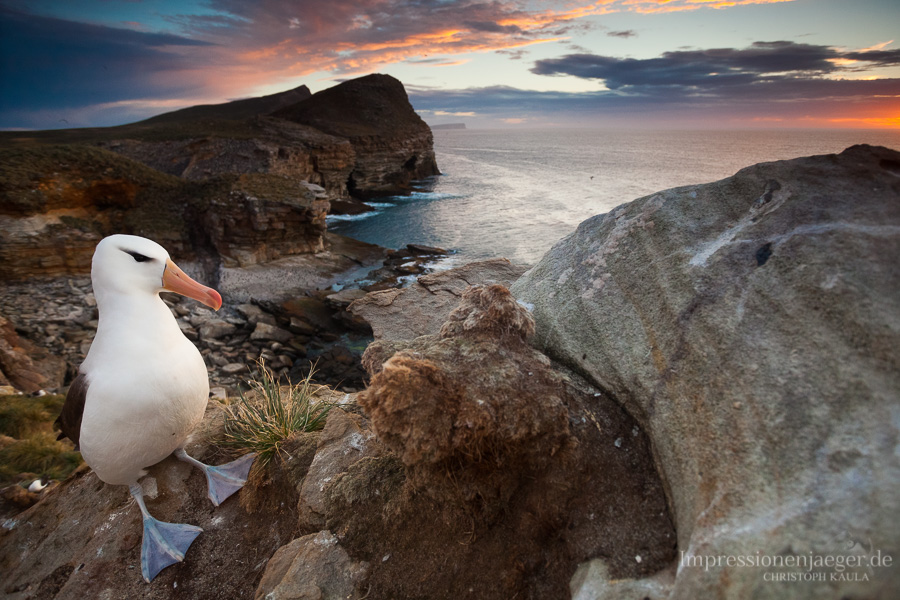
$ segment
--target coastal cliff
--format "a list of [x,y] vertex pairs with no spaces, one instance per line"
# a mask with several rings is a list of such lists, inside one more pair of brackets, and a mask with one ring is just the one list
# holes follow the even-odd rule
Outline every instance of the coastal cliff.
[[[35,506],[9,516],[0,529],[2,592],[15,599],[140,595],[150,598],[463,598],[600,599],[893,598],[900,585],[896,482],[900,479],[897,421],[900,362],[900,274],[894,262],[900,251],[900,152],[857,145],[839,154],[753,165],[719,182],[661,191],[588,219],[528,271],[499,258],[420,277],[409,287],[344,291],[332,300],[347,323],[370,328],[372,339],[360,361],[366,377],[361,389],[329,396],[336,404],[321,431],[291,434],[269,466],[255,471],[245,490],[214,512],[202,497],[203,476],[171,458],[150,469],[151,510],[167,520],[200,524],[205,530],[182,564],[171,566],[146,586],[137,572],[140,518],[124,490],[103,485],[86,469],[34,496]],[[305,297],[279,305],[258,301],[241,305],[243,319],[203,319],[181,304],[173,305],[189,332],[219,360],[234,339],[265,340],[274,359],[308,340],[321,311]],[[218,439],[227,402],[213,401],[191,449],[199,457],[225,462]],[[4,315],[17,327],[0,347],[25,355],[48,334],[35,323],[19,330],[15,314]],[[19,362],[36,382],[47,358],[35,354],[31,363]],[[817,556],[817,567],[790,567]],[[47,199],[41,211],[60,209]]]
[[434,155],[432,132],[411,106],[402,83],[387,75],[374,74],[345,82],[312,95],[305,86],[277,94],[216,105],[197,106],[166,113],[138,123],[109,128],[26,132],[0,132],[0,144],[15,147],[37,143],[97,145],[165,173],[189,180],[201,180],[224,174],[267,173],[292,177],[322,187],[328,200],[337,201],[351,197],[359,199],[406,193],[412,180],[439,174]]
[[305,86],[279,94],[217,105],[186,108],[130,125],[102,129],[37,132],[8,132],[0,135],[0,224],[0,276],[11,279],[87,273],[94,244],[110,233],[132,233],[153,238],[216,280],[219,268],[245,267],[325,250],[325,218],[332,203],[345,202],[352,194],[360,198],[407,192],[411,180],[437,174],[430,129],[415,113],[400,82],[386,75],[370,75],[312,95]]
[[348,189],[352,195],[361,198],[398,194],[408,191],[411,181],[439,174],[433,149],[433,139],[430,127],[414,112],[401,82],[387,75],[375,74],[345,82],[316,94],[305,100],[274,112],[272,116],[310,126],[329,134],[348,139],[356,151],[356,160],[348,181]]
[[320,252],[324,248],[325,220],[328,202],[290,176],[271,174],[228,174],[194,183],[160,172],[100,148],[72,146],[40,146],[24,149],[0,149],[0,225],[0,277],[13,281],[39,276],[54,277],[89,273],[94,246],[103,236],[121,231],[155,239],[172,253],[214,275],[219,265],[249,265],[273,260],[286,255]]

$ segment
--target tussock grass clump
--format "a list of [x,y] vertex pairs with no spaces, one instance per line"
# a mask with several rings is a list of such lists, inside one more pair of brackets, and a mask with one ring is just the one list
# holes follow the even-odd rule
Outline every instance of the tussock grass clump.
[[329,388],[325,385],[315,384],[312,380],[314,369],[297,384],[282,385],[280,379],[260,360],[258,377],[248,381],[250,389],[247,393],[241,392],[239,400],[234,404],[226,407],[224,435],[222,445],[235,448],[248,449],[258,454],[259,465],[265,465],[279,452],[283,443],[295,432],[308,432],[323,429],[328,413],[335,404],[324,399],[316,398],[317,394]]

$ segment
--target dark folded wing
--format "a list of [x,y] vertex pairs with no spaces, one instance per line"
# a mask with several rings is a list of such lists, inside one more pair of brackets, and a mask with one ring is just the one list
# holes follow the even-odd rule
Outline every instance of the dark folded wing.
[[79,374],[72,383],[68,391],[66,399],[60,415],[55,422],[61,432],[56,439],[60,440],[67,437],[74,442],[76,449],[79,448],[80,429],[83,415],[88,384],[87,378],[83,374]]

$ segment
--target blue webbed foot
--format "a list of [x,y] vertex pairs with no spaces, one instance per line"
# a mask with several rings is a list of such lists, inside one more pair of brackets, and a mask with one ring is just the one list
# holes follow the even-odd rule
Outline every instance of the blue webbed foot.
[[248,454],[227,464],[219,466],[209,466],[204,470],[206,475],[209,489],[208,495],[213,504],[217,506],[234,493],[241,489],[246,482],[252,464],[256,458],[256,454]]
[[229,463],[218,466],[210,466],[200,462],[186,454],[182,448],[175,452],[176,457],[190,463],[204,471],[208,485],[208,497],[215,506],[219,506],[223,501],[243,487],[246,482],[251,467],[257,455],[253,453],[245,455]]
[[133,483],[130,487],[130,492],[137,502],[143,515],[143,535],[141,557],[141,569],[143,578],[148,583],[152,581],[161,570],[175,563],[182,561],[187,550],[198,535],[203,531],[200,527],[184,524],[169,523],[157,520],[149,514],[143,499],[143,494],[141,486]]
[[187,550],[196,537],[203,531],[200,527],[184,524],[165,523],[147,515],[144,520],[141,566],[143,578],[149,583],[163,568],[182,561]]

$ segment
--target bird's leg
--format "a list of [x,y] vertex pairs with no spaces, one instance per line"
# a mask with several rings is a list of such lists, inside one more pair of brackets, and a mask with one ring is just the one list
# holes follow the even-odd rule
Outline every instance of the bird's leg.
[[178,524],[159,521],[150,515],[144,502],[142,488],[139,484],[135,483],[129,486],[130,493],[135,499],[143,516],[143,537],[141,557],[141,569],[144,580],[149,583],[163,568],[182,561],[187,550],[196,537],[203,531],[200,527],[184,524]]
[[245,455],[229,463],[218,466],[209,466],[189,456],[183,448],[179,448],[174,453],[177,458],[202,469],[207,479],[208,487],[208,496],[214,505],[218,506],[226,499],[241,488],[246,482],[251,467],[256,455],[255,453]]

